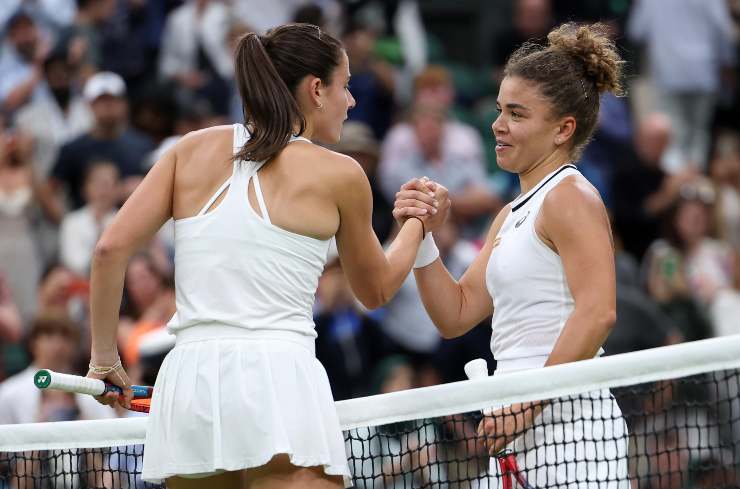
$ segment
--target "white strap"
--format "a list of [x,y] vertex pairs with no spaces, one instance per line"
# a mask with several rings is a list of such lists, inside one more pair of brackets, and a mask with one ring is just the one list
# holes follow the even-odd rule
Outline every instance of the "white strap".
[[197,215],[204,215],[213,204],[223,193],[229,185],[231,183],[232,177],[229,177],[219,188],[215,193],[198,213]]
[[255,172],[253,176],[255,192],[261,212],[263,218],[266,223],[271,224],[271,223],[259,182],[258,172]]
[[290,140],[289,139],[289,143],[297,141],[304,141],[310,143],[312,142],[308,139],[304,137],[300,136],[292,136]]
[[234,124],[233,145],[233,154],[236,155],[243,147],[249,139],[249,134],[245,126],[242,124],[236,123],[238,124]]

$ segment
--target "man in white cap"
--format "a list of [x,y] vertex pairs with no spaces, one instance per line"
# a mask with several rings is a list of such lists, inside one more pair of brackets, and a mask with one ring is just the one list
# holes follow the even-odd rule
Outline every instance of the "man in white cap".
[[63,185],[67,189],[71,206],[74,210],[84,205],[82,194],[83,179],[87,168],[92,162],[100,160],[112,161],[117,167],[122,177],[121,201],[130,194],[140,181],[145,171],[143,164],[146,155],[153,150],[153,143],[144,135],[128,127],[128,105],[125,82],[118,74],[111,72],[99,72],[88,79],[83,90],[83,97],[90,104],[94,117],[94,124],[89,132],[62,146],[56,163],[42,193],[42,202],[49,215],[56,220],[61,219],[64,209],[59,198],[59,190]]

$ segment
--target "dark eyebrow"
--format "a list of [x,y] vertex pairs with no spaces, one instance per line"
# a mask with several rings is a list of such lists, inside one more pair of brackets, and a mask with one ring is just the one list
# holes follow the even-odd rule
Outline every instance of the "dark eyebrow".
[[[521,104],[515,103],[508,103],[507,105],[506,103],[506,108],[510,110],[516,110],[516,109],[528,111],[530,110],[529,108]],[[499,107],[501,105],[500,104],[497,100],[496,103]]]

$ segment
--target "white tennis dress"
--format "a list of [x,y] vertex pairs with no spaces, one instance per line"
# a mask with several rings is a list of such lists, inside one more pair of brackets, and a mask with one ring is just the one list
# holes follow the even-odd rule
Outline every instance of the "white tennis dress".
[[[560,256],[543,243],[535,230],[535,222],[546,195],[566,177],[580,174],[574,165],[566,165],[549,174],[535,187],[512,202],[511,209],[500,230],[486,270],[487,287],[494,303],[492,326],[491,350],[498,363],[496,373],[543,367],[574,307],[574,301],[568,285]],[[628,435],[621,411],[608,389],[554,401],[547,406],[531,428],[507,447],[517,455],[518,467],[534,488],[559,487],[574,489],[629,489],[627,462]],[[490,487],[502,487],[498,463],[492,458],[490,470],[493,475]]]
[[[174,475],[198,477],[264,465],[276,454],[288,454],[294,466],[323,466],[325,474],[342,475],[349,486],[349,472],[343,438],[325,370],[315,356],[314,343],[316,335],[312,311],[317,284],[325,263],[329,242],[289,232],[272,224],[259,184],[259,162],[237,161],[229,178],[198,215],[175,221],[175,278],[177,312],[168,325],[168,330],[176,335],[176,345],[163,362],[156,383],[147,430],[142,479],[155,482]],[[249,138],[245,127],[234,125],[234,152],[238,151]],[[253,210],[247,196],[252,180],[262,216]],[[213,211],[205,212],[224,191],[226,196]]]

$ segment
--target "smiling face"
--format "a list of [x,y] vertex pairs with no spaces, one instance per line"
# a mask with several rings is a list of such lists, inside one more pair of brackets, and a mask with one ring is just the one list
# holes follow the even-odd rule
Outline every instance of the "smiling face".
[[310,83],[315,84],[313,102],[309,110],[313,132],[312,138],[322,143],[329,144],[335,144],[339,141],[343,122],[347,119],[347,111],[355,106],[355,101],[349,90],[349,84],[350,74],[348,57],[343,50],[340,62],[332,73],[328,84],[322,83],[320,79],[316,78]]
[[518,77],[506,76],[502,82],[497,100],[498,118],[491,124],[496,141],[497,164],[504,170],[518,174],[525,173],[552,157],[557,152],[564,152],[567,156],[567,150],[575,125],[575,120],[571,117],[560,119],[553,118],[551,105],[542,95],[535,84]]

